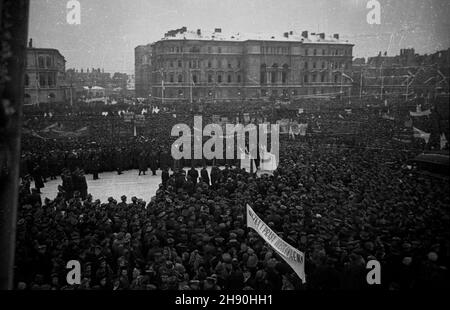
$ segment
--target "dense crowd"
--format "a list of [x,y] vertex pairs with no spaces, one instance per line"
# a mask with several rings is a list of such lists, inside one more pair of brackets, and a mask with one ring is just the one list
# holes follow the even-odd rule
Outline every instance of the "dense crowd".
[[[96,134],[95,144],[88,142],[93,136],[42,146],[40,156],[49,150],[66,155],[65,160],[51,160],[65,171],[66,183],[59,188],[58,197],[41,202],[38,191],[30,190],[29,180],[22,185],[17,227],[15,282],[18,289],[98,289],[98,290],[152,289],[219,290],[219,289],[270,290],[293,290],[293,289],[370,289],[366,282],[366,263],[374,259],[380,261],[382,270],[382,289],[445,288],[449,277],[450,225],[448,181],[421,173],[406,163],[423,149],[423,145],[412,144],[406,147],[392,140],[396,127],[377,113],[338,117],[325,114],[291,116],[311,124],[312,128],[338,126],[339,119],[360,123],[350,136],[311,134],[302,139],[280,141],[280,165],[273,175],[257,175],[236,167],[235,163],[221,168],[214,166],[211,172],[193,167],[187,172],[173,167],[167,154],[167,136],[162,128],[170,128],[171,114],[154,116],[155,125],[146,134],[151,144],[149,150],[136,137],[102,141],[102,134]],[[72,178],[81,177],[89,158],[75,157],[67,161],[67,153],[98,151],[96,156],[125,154],[116,161],[125,165],[118,168],[111,159],[111,166],[93,168],[96,171],[127,169],[142,164],[143,171],[153,161],[153,168],[162,168],[161,185],[150,201],[122,196],[118,202],[112,196],[106,203],[88,195],[82,178],[70,186]],[[306,254],[305,269],[308,283],[303,284],[293,271],[253,230],[246,227],[245,208],[248,203],[263,220],[284,240]],[[66,283],[66,262],[78,259],[83,267],[81,285],[71,286]],[[109,161],[102,157],[98,162],[108,166]],[[28,155],[35,156],[40,151],[30,152]],[[33,171],[39,177],[42,173]]]

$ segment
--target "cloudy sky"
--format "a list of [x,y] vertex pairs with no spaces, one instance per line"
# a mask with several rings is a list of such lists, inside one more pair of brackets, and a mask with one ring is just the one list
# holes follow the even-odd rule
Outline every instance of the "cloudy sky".
[[430,53],[450,47],[450,0],[379,0],[381,7],[381,25],[368,25],[366,18],[369,11],[366,7],[369,0],[78,0],[81,5],[81,25],[68,25],[66,20],[68,0],[31,0],[30,11],[29,37],[33,39],[35,47],[58,48],[67,60],[67,68],[103,68],[108,72],[121,72],[134,73],[134,50],[136,46],[153,42],[161,38],[169,30],[186,26],[190,29],[208,29],[221,28],[228,33],[260,33],[281,34],[289,30],[334,33],[340,33],[341,37],[355,44],[354,57],[364,57],[376,55],[380,51],[387,51],[389,55],[397,55],[401,48],[414,47],[418,53]]

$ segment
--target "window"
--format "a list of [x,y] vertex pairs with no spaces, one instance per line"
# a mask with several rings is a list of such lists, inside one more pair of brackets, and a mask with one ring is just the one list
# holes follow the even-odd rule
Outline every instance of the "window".
[[48,68],[52,67],[52,63],[51,58],[52,57],[48,56],[46,58],[46,64],[47,68]]
[[53,74],[49,73],[51,74],[48,74],[48,86],[50,87],[54,86],[55,82],[54,84],[54,78]]
[[317,82],[317,75],[315,74],[314,73],[312,82]]
[[276,83],[276,72],[271,72],[271,83],[274,84]]
[[39,75],[39,83],[40,87],[46,87],[46,83],[47,83],[45,74],[41,73]]
[[178,60],[178,67],[182,67],[182,61],[180,60]]
[[323,73],[321,76],[321,82],[324,83],[325,81],[325,76]]
[[174,83],[174,75],[172,74],[170,74],[169,78],[170,76],[170,83]]
[[179,53],[180,51],[179,47],[176,47],[176,53]]
[[240,60],[238,60],[237,65],[238,68],[240,68],[241,64]]
[[313,51],[313,55],[316,56],[317,54],[317,50],[315,48]]
[[222,68],[222,60],[218,60],[218,68]]
[[170,61],[169,64],[170,67],[173,67],[174,63],[173,65],[173,61]]
[[316,62],[313,62],[313,69],[316,69]]
[[208,61],[208,68],[211,68],[212,66],[211,61]]
[[227,78],[227,82],[230,83],[232,82],[232,76],[229,74]]
[[25,74],[25,86],[29,86],[29,75],[27,74]]
[[307,71],[308,67],[308,62],[305,62],[304,65],[304,67]]
[[241,83],[241,75],[238,75],[237,78],[237,82],[240,83]]
[[193,83],[196,84],[197,84],[197,75],[194,74],[192,78]]
[[222,75],[218,75],[218,83],[222,83]]
[[208,53],[212,53],[212,47],[208,46]]
[[228,62],[228,68],[231,69],[232,67],[232,66],[231,62]]
[[325,69],[325,62],[322,62],[322,69]]
[[219,54],[223,52],[222,51],[221,47],[218,47],[218,52]]
[[282,83],[285,84],[286,84],[287,80],[287,72],[283,71],[282,74]]
[[183,81],[182,76],[181,74],[179,75],[178,76],[178,83],[182,83],[182,79]]
[[308,49],[305,49],[305,56],[308,56]]
[[308,83],[308,75],[304,75],[304,83]]
[[181,96],[183,95],[183,93],[182,89],[179,89],[178,91],[178,95]]
[[326,55],[326,50],[324,48],[322,51],[322,55]]
[[338,75],[335,75],[334,78],[334,83],[338,83],[338,77],[339,79]]
[[212,76],[210,73],[208,76],[208,83],[212,83],[213,81]]
[[39,56],[38,60],[39,64],[39,68],[44,68],[45,66],[45,60],[43,56]]

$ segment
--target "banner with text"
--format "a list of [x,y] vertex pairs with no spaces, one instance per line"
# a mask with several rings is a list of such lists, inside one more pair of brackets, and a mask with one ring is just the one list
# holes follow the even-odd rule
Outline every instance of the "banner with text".
[[305,258],[303,253],[293,247],[283,240],[267,225],[258,217],[251,207],[247,203],[247,227],[252,228],[284,259],[291,267],[301,279],[303,283],[306,283],[306,278],[304,270]]

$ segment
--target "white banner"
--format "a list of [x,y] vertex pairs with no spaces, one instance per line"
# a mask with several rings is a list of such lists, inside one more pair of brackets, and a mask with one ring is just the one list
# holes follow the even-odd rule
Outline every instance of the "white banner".
[[427,116],[431,114],[431,111],[429,110],[425,110],[427,111],[414,112],[410,112],[410,116],[415,117]]
[[303,283],[306,283],[306,278],[304,270],[305,260],[304,253],[301,252],[293,247],[283,240],[258,217],[251,207],[247,203],[247,227],[252,228],[284,259],[291,267],[301,279]]

